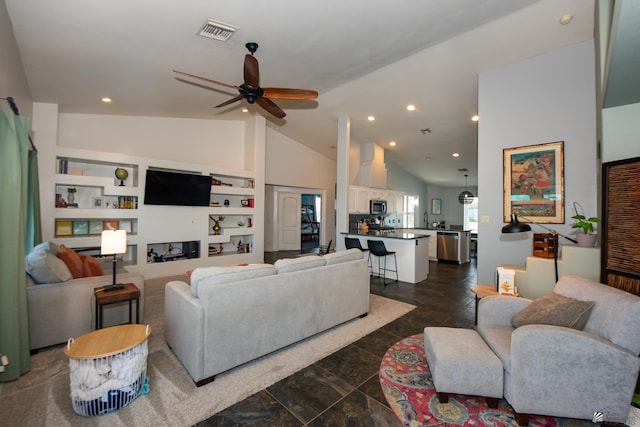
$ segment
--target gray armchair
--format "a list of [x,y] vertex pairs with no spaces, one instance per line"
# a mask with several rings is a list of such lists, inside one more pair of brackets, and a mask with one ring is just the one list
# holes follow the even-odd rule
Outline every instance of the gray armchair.
[[478,310],[478,332],[502,362],[504,371],[504,397],[516,411],[519,425],[526,425],[530,414],[586,419],[591,420],[595,412],[603,412],[604,421],[625,422],[640,368],[640,297],[611,287],[576,276],[562,276],[554,288],[555,293],[582,301],[595,301],[584,330],[549,325],[531,324],[514,329],[510,319],[532,301],[522,298],[496,296],[481,299]]

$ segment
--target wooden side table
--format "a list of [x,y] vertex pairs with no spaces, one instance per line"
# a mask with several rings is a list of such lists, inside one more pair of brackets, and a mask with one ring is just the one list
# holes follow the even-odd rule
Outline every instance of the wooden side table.
[[140,291],[134,283],[125,283],[123,289],[111,291],[104,291],[102,287],[94,288],[95,304],[95,329],[97,330],[102,328],[103,319],[102,312],[105,305],[128,301],[129,303],[129,323],[132,324],[132,304],[135,299],[136,306],[136,324],[139,323],[139,303]]
[[[478,314],[478,304],[479,300],[485,297],[490,296],[500,295],[497,289],[497,285],[479,285],[471,287],[471,291],[475,296],[475,323],[477,326]],[[515,298],[519,295],[516,293]]]

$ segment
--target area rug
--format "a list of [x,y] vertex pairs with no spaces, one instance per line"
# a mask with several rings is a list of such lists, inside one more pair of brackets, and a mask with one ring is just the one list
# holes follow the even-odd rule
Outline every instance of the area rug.
[[[513,410],[505,400],[501,398],[497,409],[488,408],[483,397],[456,395],[450,395],[449,402],[445,404],[439,403],[424,352],[423,335],[419,334],[404,339],[393,345],[386,353],[381,363],[379,378],[384,395],[391,408],[404,426],[416,427],[421,426],[518,426],[515,420]],[[530,416],[529,427],[594,426],[589,421],[539,416]]]
[[150,381],[150,392],[137,398],[127,406],[109,414],[93,417],[83,417],[74,413],[71,405],[69,379],[69,363],[61,347],[47,350],[33,356],[31,371],[16,381],[0,384],[0,425],[19,426],[191,426],[238,402],[336,351],[412,310],[415,306],[370,294],[370,311],[368,316],[350,321],[303,341],[226,372],[218,375],[213,383],[197,388],[184,368],[166,344],[163,334],[164,286],[166,280],[157,279],[145,282],[145,323],[149,324],[152,330],[149,340],[149,351],[147,371]]

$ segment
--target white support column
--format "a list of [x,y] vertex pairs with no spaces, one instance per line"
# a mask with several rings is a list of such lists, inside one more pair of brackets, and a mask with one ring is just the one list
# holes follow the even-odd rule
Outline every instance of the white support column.
[[345,246],[343,236],[339,233],[348,231],[348,202],[349,172],[350,131],[350,117],[345,113],[338,115],[337,146],[337,174],[336,197],[335,209],[336,211],[336,250],[344,250]]

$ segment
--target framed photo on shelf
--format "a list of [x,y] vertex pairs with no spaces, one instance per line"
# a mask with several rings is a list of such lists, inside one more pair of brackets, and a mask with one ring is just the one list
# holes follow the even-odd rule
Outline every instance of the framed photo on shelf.
[[88,235],[89,231],[89,222],[87,221],[73,221],[73,235]]
[[132,231],[132,221],[130,220],[122,220],[120,221],[119,222],[119,229],[122,230],[126,230],[129,235]]
[[115,230],[119,229],[119,221],[115,220],[108,220],[103,222],[103,230]]
[[521,217],[527,222],[561,224],[565,222],[564,215],[564,186],[563,141],[505,149],[503,151],[504,184],[503,218],[504,222],[510,222],[511,213]]
[[104,206],[104,202],[102,197],[93,197],[92,200],[92,206],[95,208],[103,208]]
[[73,227],[73,225],[72,221],[69,221],[66,220],[62,221],[56,221],[55,234],[57,236],[68,236],[72,235],[73,231],[72,225]]
[[100,235],[104,229],[104,226],[102,221],[90,221],[89,224],[89,234],[92,235]]
[[435,215],[440,215],[441,213],[441,208],[442,200],[439,198],[433,198],[432,201],[431,213]]

